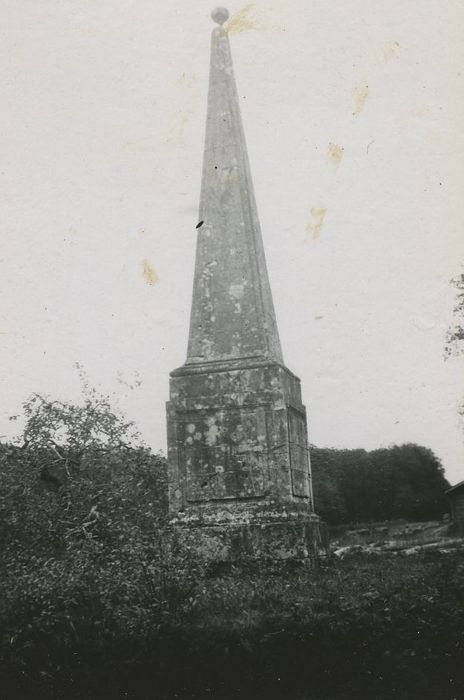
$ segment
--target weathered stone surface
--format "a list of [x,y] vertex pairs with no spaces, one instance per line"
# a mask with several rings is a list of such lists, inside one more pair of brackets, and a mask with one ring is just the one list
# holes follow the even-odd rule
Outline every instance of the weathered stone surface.
[[199,524],[172,523],[166,535],[167,552],[182,549],[191,549],[206,563],[221,561],[226,562],[293,560],[307,561],[311,565],[315,564],[319,554],[325,551],[325,544],[321,537],[318,517],[314,516],[310,518],[289,520],[278,519],[274,522],[268,521],[229,524],[223,523],[209,525]]
[[263,246],[232,67],[228,36],[222,26],[213,29],[205,146],[199,218],[203,223],[198,232],[197,249],[187,363],[220,360],[241,357],[266,357],[282,362],[282,355],[266,266]]
[[168,406],[168,456],[170,467],[170,503],[173,511],[194,510],[200,505],[222,501],[234,503],[234,510],[241,501],[259,499],[262,503],[303,501],[310,508],[312,503],[305,407],[301,404],[300,381],[283,366],[270,363],[262,366],[218,371],[206,370],[192,374],[177,370],[171,378],[171,400]]
[[[229,560],[240,558],[269,559],[311,559],[316,556],[319,537],[318,520],[313,507],[306,418],[298,378],[284,366],[266,265],[226,31],[221,26],[213,29],[206,133],[198,237],[187,363],[170,374],[170,401],[167,405],[168,427],[169,493],[172,537],[193,541],[201,556]],[[225,10],[215,14],[224,19]]]

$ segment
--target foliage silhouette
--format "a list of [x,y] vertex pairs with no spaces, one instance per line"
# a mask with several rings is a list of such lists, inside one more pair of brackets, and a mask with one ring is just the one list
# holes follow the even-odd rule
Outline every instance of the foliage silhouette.
[[316,509],[319,515],[329,524],[338,524],[352,522],[365,522],[401,518],[421,520],[440,518],[447,510],[445,492],[449,485],[445,477],[443,468],[437,457],[427,448],[413,444],[407,444],[371,451],[361,450],[346,450],[311,447],[311,459]]

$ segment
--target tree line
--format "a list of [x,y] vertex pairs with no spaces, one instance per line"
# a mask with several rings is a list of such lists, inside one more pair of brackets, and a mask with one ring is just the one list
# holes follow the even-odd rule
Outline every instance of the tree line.
[[447,511],[445,491],[449,486],[440,461],[430,449],[414,444],[405,444],[369,451],[362,449],[336,449],[312,447],[310,452],[316,512],[330,525],[396,519],[424,520],[439,518]]

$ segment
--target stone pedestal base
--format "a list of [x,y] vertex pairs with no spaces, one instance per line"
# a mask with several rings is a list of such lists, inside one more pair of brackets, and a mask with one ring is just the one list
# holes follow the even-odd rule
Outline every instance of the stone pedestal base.
[[236,563],[248,561],[301,561],[314,566],[319,555],[325,551],[325,541],[318,516],[310,515],[286,520],[269,518],[247,522],[204,523],[200,522],[185,522],[176,518],[165,531],[166,538],[169,548],[173,551],[177,548],[187,548],[201,559],[203,563],[222,562]]

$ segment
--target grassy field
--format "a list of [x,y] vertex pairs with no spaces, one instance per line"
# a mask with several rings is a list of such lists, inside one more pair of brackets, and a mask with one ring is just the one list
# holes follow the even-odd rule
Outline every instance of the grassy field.
[[80,582],[55,601],[9,593],[8,606],[2,606],[0,696],[5,699],[90,700],[194,698],[239,698],[295,700],[400,699],[459,700],[464,697],[464,553],[461,549],[416,552],[410,555],[387,551],[378,556],[355,550],[327,558],[315,572],[292,566],[216,568],[200,575],[194,567],[180,574],[169,569],[140,581],[140,586],[123,595]]

